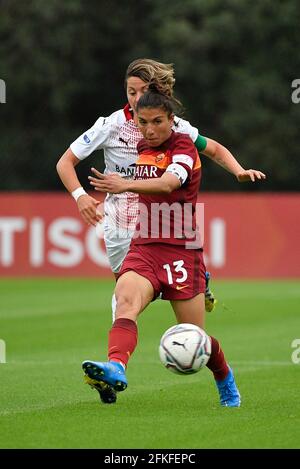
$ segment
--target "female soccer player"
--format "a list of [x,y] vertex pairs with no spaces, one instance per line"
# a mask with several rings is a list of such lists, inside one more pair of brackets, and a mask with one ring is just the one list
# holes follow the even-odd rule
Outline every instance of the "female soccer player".
[[[117,173],[126,180],[133,179],[137,154],[137,143],[141,140],[142,135],[137,125],[136,106],[139,99],[152,83],[159,90],[168,96],[173,96],[173,87],[175,82],[173,65],[165,64],[149,59],[139,59],[132,62],[128,67],[125,77],[125,84],[128,102],[124,109],[119,110],[107,117],[100,117],[93,126],[73,142],[57,163],[57,171],[63,183],[76,201],[83,220],[88,224],[95,226],[102,218],[101,214],[97,212],[98,201],[87,194],[80,184],[75,168],[80,161],[88,157],[96,150],[104,149],[105,174]],[[125,192],[120,194],[107,194],[104,207],[105,214],[103,226],[106,249],[112,272],[117,276],[123,261],[128,251],[132,236],[134,232],[137,210],[138,195],[130,192]],[[236,166],[235,160],[228,150],[221,145],[210,142],[210,151],[206,153],[211,159],[229,171],[234,173]],[[200,153],[206,147],[206,141],[199,134],[197,129],[181,118],[174,117],[173,131],[189,134]],[[206,299],[206,310],[211,311],[215,304],[214,298],[207,284]],[[112,307],[114,313],[115,305],[113,300]]]
[[[137,156],[137,143],[142,139],[142,135],[137,125],[136,106],[139,99],[148,88],[150,83],[155,85],[157,89],[169,96],[173,96],[173,88],[175,81],[173,68],[171,64],[164,64],[148,59],[138,59],[130,64],[126,72],[125,81],[128,103],[125,108],[115,112],[108,117],[100,117],[93,126],[73,142],[70,147],[62,156],[57,165],[57,170],[60,177],[65,186],[75,199],[82,217],[86,223],[94,226],[102,219],[101,214],[97,213],[97,206],[99,202],[87,194],[81,186],[76,174],[75,168],[79,162],[89,156],[96,150],[104,149],[105,174],[117,173],[126,180],[133,178]],[[105,212],[104,223],[104,239],[108,257],[113,273],[117,276],[123,261],[128,251],[135,226],[138,195],[128,192],[120,194],[107,194],[104,207]],[[176,117],[174,121],[174,130],[188,134],[201,151],[203,147],[203,143],[197,129],[184,120]]]
[[[108,354],[108,362],[85,361],[82,366],[88,383],[99,391],[104,390],[114,396],[106,402],[115,402],[115,392],[125,390],[127,386],[125,371],[129,359],[137,344],[137,320],[139,315],[161,291],[163,300],[169,300],[172,306],[178,323],[192,323],[204,329],[205,308],[204,303],[205,281],[205,267],[203,259],[201,243],[197,234],[196,205],[201,173],[201,164],[198,153],[189,136],[173,132],[174,118],[173,99],[155,90],[149,89],[139,100],[136,106],[138,125],[144,137],[138,144],[138,158],[136,164],[135,180],[127,180],[117,175],[104,175],[93,169],[94,177],[90,177],[90,181],[96,190],[116,194],[130,192],[139,194],[139,216],[130,249],[122,265],[115,291],[117,301],[116,319],[109,333]],[[236,385],[232,371],[226,362],[223,352],[218,341],[211,336],[212,353],[207,365],[213,373],[219,393],[222,406],[236,407],[240,406],[240,395]],[[234,160],[234,173],[239,181],[264,179],[266,175],[256,170],[245,170]],[[205,151],[209,156],[214,150],[216,143],[208,139],[205,143]],[[164,211],[162,217],[159,209],[163,207]]]

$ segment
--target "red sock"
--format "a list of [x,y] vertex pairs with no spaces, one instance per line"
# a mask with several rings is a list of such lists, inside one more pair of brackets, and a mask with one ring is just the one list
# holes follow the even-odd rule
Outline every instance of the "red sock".
[[134,351],[137,344],[137,337],[138,333],[136,324],[133,320],[124,318],[116,319],[109,333],[108,348],[108,359],[111,361],[115,361],[120,362],[125,365],[127,365],[129,358]]
[[225,379],[229,371],[229,368],[225,360],[225,357],[223,352],[218,341],[214,337],[210,336],[211,340],[211,355],[209,360],[207,366],[213,373],[215,380],[221,381]]

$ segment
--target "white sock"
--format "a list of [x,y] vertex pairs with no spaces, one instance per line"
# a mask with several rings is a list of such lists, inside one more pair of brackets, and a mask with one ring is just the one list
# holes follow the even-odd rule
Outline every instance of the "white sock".
[[111,303],[112,311],[112,320],[113,324],[115,320],[115,316],[117,303],[116,299],[115,294],[113,294]]

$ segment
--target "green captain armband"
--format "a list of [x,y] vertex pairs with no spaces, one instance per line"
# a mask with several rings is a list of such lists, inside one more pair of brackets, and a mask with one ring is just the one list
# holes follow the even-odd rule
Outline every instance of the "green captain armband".
[[201,152],[206,148],[207,144],[207,139],[199,134],[194,144],[199,152]]

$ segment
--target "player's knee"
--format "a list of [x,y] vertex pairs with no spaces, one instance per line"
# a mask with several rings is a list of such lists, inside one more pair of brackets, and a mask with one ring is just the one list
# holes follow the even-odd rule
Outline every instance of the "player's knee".
[[133,317],[131,316],[137,317],[141,309],[141,300],[140,295],[136,293],[135,294],[128,292],[124,291],[116,294],[116,316],[117,318],[121,316],[124,317],[128,316]]

